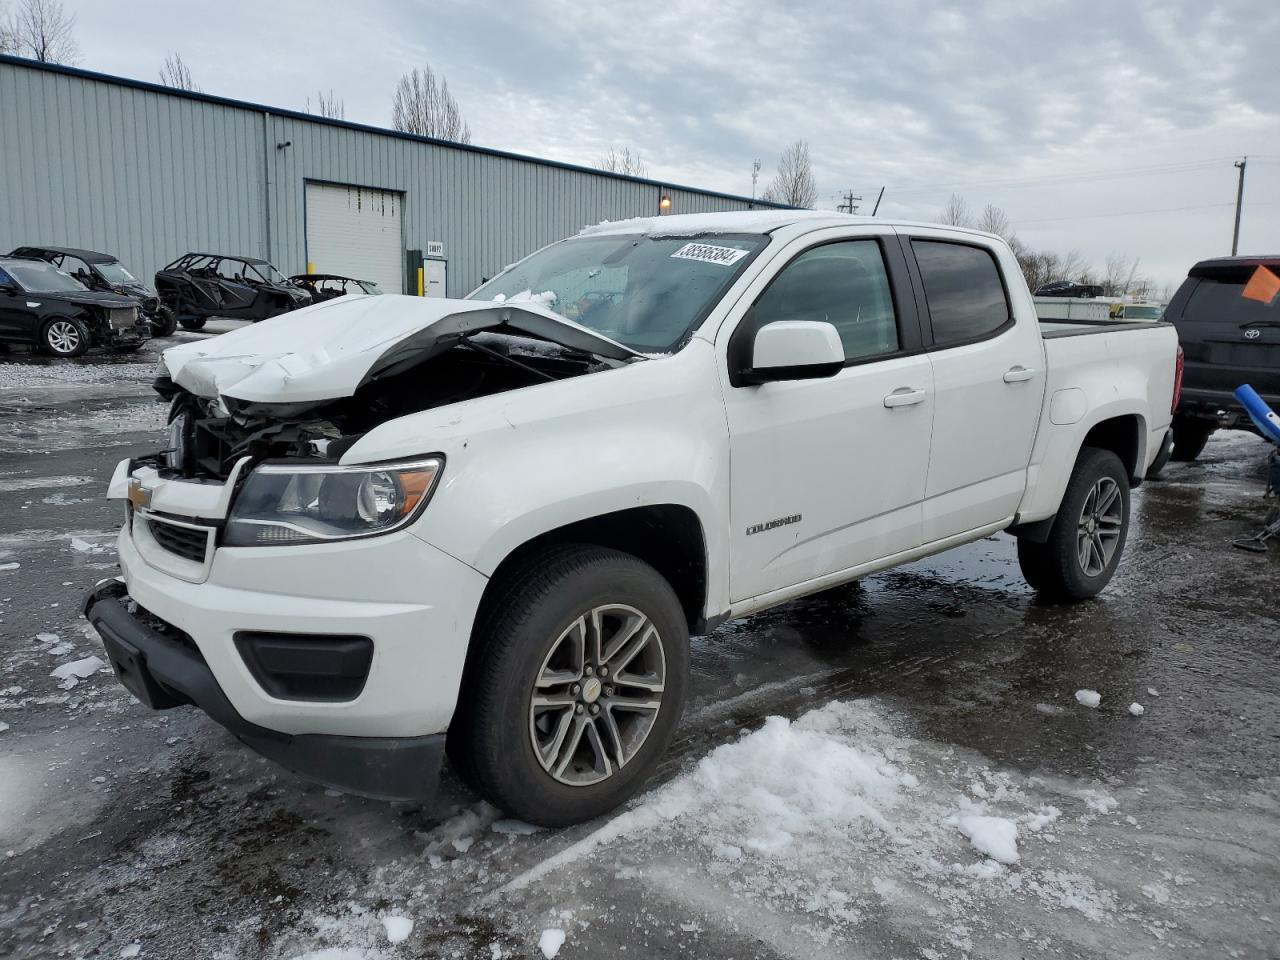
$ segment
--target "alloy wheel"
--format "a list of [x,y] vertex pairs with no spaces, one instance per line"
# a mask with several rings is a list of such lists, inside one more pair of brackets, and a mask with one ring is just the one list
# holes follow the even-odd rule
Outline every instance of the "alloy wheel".
[[74,352],[79,346],[82,336],[74,323],[59,320],[51,324],[47,334],[47,342],[51,350],[59,354],[68,354]]
[[610,604],[595,607],[568,626],[552,645],[534,680],[529,713],[529,732],[535,755],[543,769],[559,782],[571,786],[588,786],[606,780],[624,767],[640,750],[652,729],[661,708],[666,676],[666,657],[660,632],[644,613],[628,605]]
[[1118,484],[1110,477],[1102,477],[1095,484],[1086,498],[1079,521],[1077,535],[1077,560],[1083,573],[1090,577],[1098,576],[1105,570],[1114,556],[1119,543],[1124,519],[1124,501]]

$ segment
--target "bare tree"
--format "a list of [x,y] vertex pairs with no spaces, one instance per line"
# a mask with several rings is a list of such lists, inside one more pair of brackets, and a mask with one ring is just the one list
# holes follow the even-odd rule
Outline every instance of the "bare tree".
[[974,218],[964,198],[953,193],[950,197],[947,205],[940,214],[938,222],[954,226],[972,226]]
[[4,0],[0,0],[0,54],[15,53],[18,46],[16,37],[12,33],[10,18],[7,11],[7,5]]
[[6,42],[16,54],[42,62],[72,64],[79,62],[80,50],[74,38],[75,16],[66,13],[60,0],[19,0],[17,8],[7,19],[2,31],[7,37]]
[[999,236],[1012,244],[1016,239],[1012,229],[1010,219],[1003,209],[987,203],[976,223],[976,229]]
[[458,104],[449,91],[447,81],[442,77],[438,80],[430,65],[403,75],[398,84],[393,103],[393,125],[395,129],[415,134],[464,143],[471,143],[470,128],[463,119]]
[[312,108],[311,98],[307,97],[306,106],[307,112],[331,119],[345,119],[345,102],[336,97],[331,88],[327,95],[322,91],[318,91],[315,109]]
[[762,195],[763,200],[803,208],[812,208],[817,200],[817,187],[812,172],[810,156],[807,141],[797,140],[782,153],[776,173],[772,182]]
[[603,170],[636,177],[648,177],[648,168],[638,152],[633,153],[628,145],[619,150],[610,145],[609,152],[597,161],[596,166]]
[[201,91],[200,86],[195,82],[189,69],[179,54],[176,52],[166,57],[164,64],[159,73],[160,82],[165,85],[176,89],[197,92]]
[[1113,253],[1106,258],[1102,283],[1104,296],[1141,295],[1150,285],[1150,281],[1138,275],[1140,259],[1136,257],[1132,259],[1123,254]]

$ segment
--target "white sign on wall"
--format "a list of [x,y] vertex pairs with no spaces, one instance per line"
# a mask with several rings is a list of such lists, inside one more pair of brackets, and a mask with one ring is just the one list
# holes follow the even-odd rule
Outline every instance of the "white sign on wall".
[[442,241],[428,241],[426,245],[426,257],[444,258],[444,245]]

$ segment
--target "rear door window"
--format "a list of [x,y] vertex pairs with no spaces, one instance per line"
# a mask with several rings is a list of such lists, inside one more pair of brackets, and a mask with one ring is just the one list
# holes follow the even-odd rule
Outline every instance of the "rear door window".
[[993,335],[1011,323],[1012,312],[996,261],[987,249],[966,244],[916,239],[911,242],[924,284],[935,347],[946,347],[977,341]]

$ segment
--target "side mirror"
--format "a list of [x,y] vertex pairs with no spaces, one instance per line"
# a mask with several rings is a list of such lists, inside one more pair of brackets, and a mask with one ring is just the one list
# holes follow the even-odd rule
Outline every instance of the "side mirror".
[[11,295],[16,295],[18,291],[17,285],[9,282],[0,282],[0,293]]
[[741,378],[745,384],[755,385],[776,381],[824,378],[834,376],[843,368],[845,360],[844,349],[838,332],[832,323],[818,321],[779,321],[762,326],[756,334],[751,367],[742,373]]

